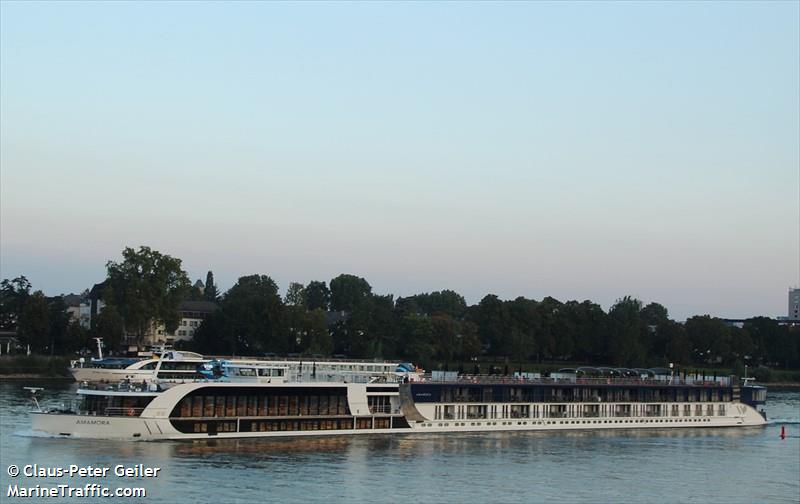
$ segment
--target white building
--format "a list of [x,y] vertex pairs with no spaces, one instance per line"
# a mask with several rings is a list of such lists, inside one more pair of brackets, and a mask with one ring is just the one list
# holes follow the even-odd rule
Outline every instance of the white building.
[[179,308],[181,319],[179,326],[173,333],[166,332],[163,325],[157,327],[151,341],[147,344],[159,344],[161,343],[172,344],[179,341],[192,341],[195,332],[205,318],[219,308],[218,304],[207,301],[183,301]]
[[788,320],[800,320],[800,288],[790,288],[788,296]]

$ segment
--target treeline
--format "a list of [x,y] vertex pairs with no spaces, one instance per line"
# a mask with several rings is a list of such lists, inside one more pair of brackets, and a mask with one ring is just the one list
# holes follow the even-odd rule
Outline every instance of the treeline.
[[345,273],[330,280],[290,284],[283,298],[276,283],[266,275],[243,276],[228,290],[220,294],[209,271],[205,293],[193,288],[179,260],[142,246],[137,250],[125,248],[122,262],[109,262],[103,298],[107,305],[92,323],[91,335],[65,317],[64,303],[32,290],[24,277],[3,281],[0,293],[0,322],[4,329],[14,325],[21,342],[40,353],[66,353],[83,347],[90,336],[101,335],[112,348],[126,335],[140,341],[159,323],[170,333],[179,325],[178,305],[185,299],[215,300],[220,309],[206,317],[188,346],[202,353],[236,355],[288,354],[343,355],[352,358],[404,359],[432,368],[449,364],[453,369],[474,360],[497,359],[507,362],[577,362],[592,365],[663,366],[670,362],[683,366],[730,367],[737,369],[745,364],[800,369],[800,327],[784,325],[765,317],[750,318],[741,328],[728,326],[724,321],[705,315],[691,317],[683,324],[670,319],[666,307],[628,297],[620,298],[607,312],[591,301],[560,301],[553,298],[503,300],[490,294],[474,305],[468,305],[462,295],[450,290],[399,297],[374,293],[366,279]]
[[800,331],[763,316],[746,321],[743,328],[731,327],[722,320],[705,315],[692,317],[683,324],[670,319],[666,308],[657,303],[644,304],[628,296],[619,300],[607,313],[593,301],[559,301],[548,296],[540,301],[522,297],[505,301],[488,294],[478,304],[469,306],[461,294],[448,290],[397,298],[375,294],[366,279],[344,274],[327,283],[315,280],[306,285],[291,283],[283,300],[274,281],[266,276],[245,276],[220,298],[221,310],[207,318],[195,335],[195,348],[200,352],[244,355],[265,353],[340,354],[356,358],[380,357],[405,359],[425,365],[468,362],[475,358],[494,357],[513,362],[542,362],[563,361],[630,366],[663,366],[670,362],[683,365],[736,366],[763,364],[792,368],[800,367]]
[[10,280],[5,278],[0,284],[0,331],[15,331],[20,345],[24,348],[30,347],[31,351],[38,354],[63,355],[83,349],[87,344],[89,333],[80,324],[78,320],[71,320],[63,296],[47,297],[40,291],[31,292],[32,286],[24,275]]

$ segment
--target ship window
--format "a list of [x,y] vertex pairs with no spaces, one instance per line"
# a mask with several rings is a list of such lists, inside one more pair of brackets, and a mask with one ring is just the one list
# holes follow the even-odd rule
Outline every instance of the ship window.
[[201,417],[203,409],[203,400],[202,396],[197,396],[193,398],[193,400],[191,416],[196,417]]
[[203,416],[210,417],[214,415],[214,396],[205,396],[204,403]]

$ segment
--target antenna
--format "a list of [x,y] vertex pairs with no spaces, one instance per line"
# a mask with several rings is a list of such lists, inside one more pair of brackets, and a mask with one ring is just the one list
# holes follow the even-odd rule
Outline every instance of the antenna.
[[102,343],[103,339],[100,337],[95,337],[97,338],[93,338],[97,343],[98,359],[101,360],[103,359],[102,347]]
[[22,387],[26,390],[28,390],[31,394],[31,398],[35,404],[38,412],[42,412],[42,410],[37,398],[36,395],[37,392],[44,390],[43,388],[39,387]]

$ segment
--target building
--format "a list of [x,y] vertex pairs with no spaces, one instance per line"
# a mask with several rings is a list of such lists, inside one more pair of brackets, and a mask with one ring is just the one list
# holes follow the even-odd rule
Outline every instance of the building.
[[192,341],[195,332],[205,318],[220,308],[216,303],[208,301],[183,301],[179,307],[179,311],[181,318],[179,326],[173,334],[166,331],[163,325],[158,326],[155,331],[150,337],[145,339],[145,344],[173,344],[179,341]]
[[89,289],[80,294],[72,294],[64,295],[63,299],[70,317],[70,321],[78,322],[83,328],[87,330],[91,328],[91,302],[89,298]]
[[788,320],[800,320],[800,288],[790,288],[788,295]]

